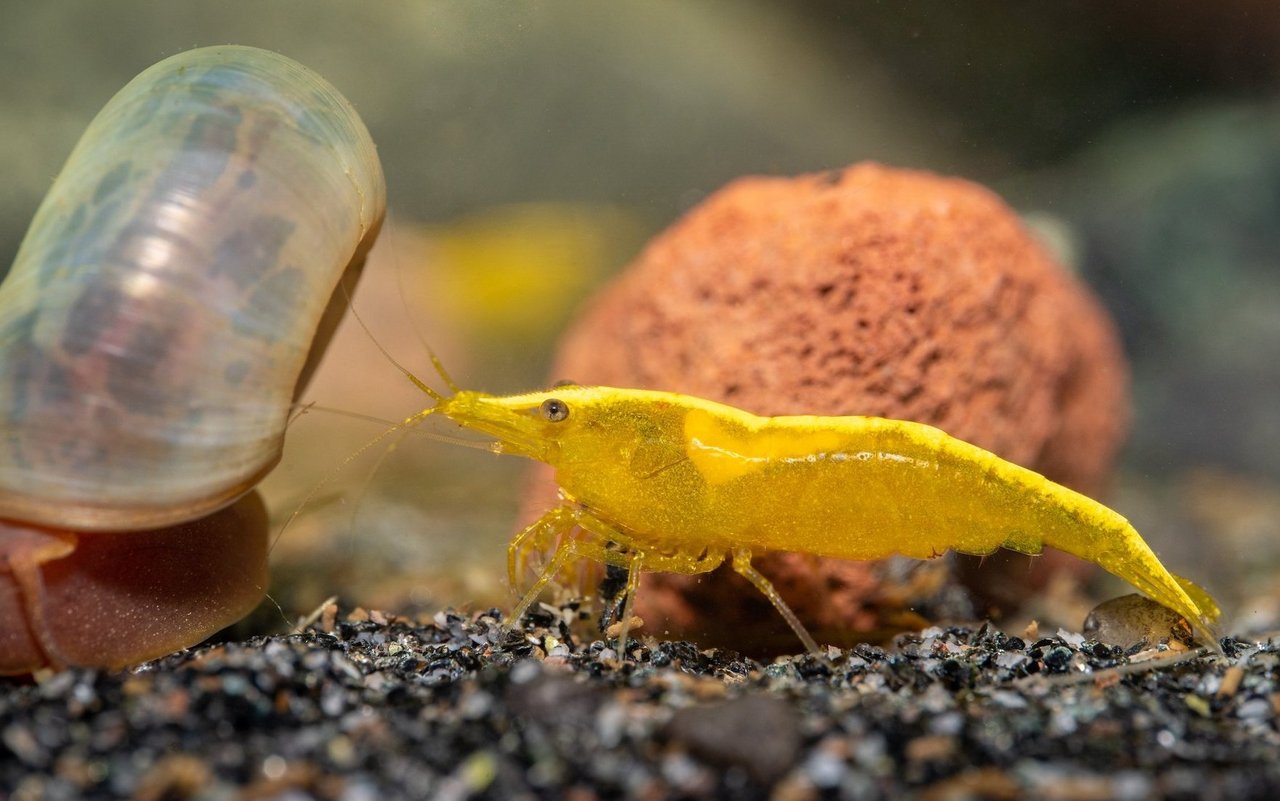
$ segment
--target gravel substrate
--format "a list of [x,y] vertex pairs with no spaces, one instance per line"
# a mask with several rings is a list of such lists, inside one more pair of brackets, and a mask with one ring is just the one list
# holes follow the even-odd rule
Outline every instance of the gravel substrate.
[[890,649],[870,646],[762,663],[680,642],[634,641],[624,663],[600,641],[581,646],[568,633],[576,608],[544,609],[525,618],[525,630],[501,639],[495,610],[468,617],[447,611],[416,620],[358,610],[341,617],[332,606],[305,632],[206,647],[122,672],[72,670],[35,683],[0,684],[0,799],[136,798],[141,799],[425,799],[767,798],[791,801],[822,798],[1041,799],[1274,798],[1280,790],[1279,645],[1226,638],[1222,654],[1156,649],[1122,651],[1064,631],[1031,642],[990,629],[938,628],[899,638]]

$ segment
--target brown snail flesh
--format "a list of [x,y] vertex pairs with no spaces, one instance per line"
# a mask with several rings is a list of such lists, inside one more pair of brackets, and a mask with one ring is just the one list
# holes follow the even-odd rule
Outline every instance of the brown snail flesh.
[[71,665],[121,666],[192,644],[247,613],[266,591],[265,512],[251,489],[278,461],[291,405],[346,303],[337,287],[344,274],[357,273],[386,209],[384,178],[369,134],[345,98],[313,72],[278,54],[246,47],[215,47],[181,53],[144,71],[114,97],[90,125],[36,214],[0,296],[0,675]]

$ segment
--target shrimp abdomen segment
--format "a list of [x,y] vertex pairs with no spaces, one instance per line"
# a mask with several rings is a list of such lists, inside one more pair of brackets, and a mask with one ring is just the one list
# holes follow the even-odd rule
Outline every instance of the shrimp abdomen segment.
[[981,556],[1002,547],[1034,555],[1046,544],[1097,564],[1207,631],[1217,609],[1206,609],[1207,594],[1200,592],[1199,602],[1164,567],[1128,521],[1108,507],[982,449],[923,424],[877,418],[782,417],[752,421],[727,420],[694,408],[685,419],[690,459],[705,481],[708,505],[724,528],[738,532],[745,548],[802,551],[835,558],[872,559],[896,554],[925,559],[952,550]]
[[686,417],[685,430],[689,459],[705,483],[705,518],[714,520],[717,529],[735,532],[742,545],[757,550],[799,551],[843,559],[875,559],[897,554],[927,559],[953,549],[983,555],[1006,545],[1025,552],[1038,552],[1035,521],[1027,515],[1026,499],[1001,472],[1001,465],[1015,466],[929,426],[877,418],[763,417],[756,426],[693,409]]

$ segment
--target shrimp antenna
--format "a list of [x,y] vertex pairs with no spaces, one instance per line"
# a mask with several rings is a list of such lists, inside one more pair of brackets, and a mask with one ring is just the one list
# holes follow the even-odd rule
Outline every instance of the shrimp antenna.
[[[347,301],[348,309],[356,321],[383,356],[412,383],[423,392],[438,403],[445,401],[445,396],[430,387],[392,356],[376,337],[355,308],[345,281],[338,282]],[[443,368],[435,354],[431,353],[432,361],[438,372],[443,373]],[[453,391],[459,391],[445,375],[446,381]]]
[[[281,527],[272,541],[268,551],[270,553],[285,533],[303,511],[319,493],[323,489],[333,482],[351,462],[393,434],[415,425],[434,412],[435,408],[431,407],[408,417],[400,423],[387,428],[349,455],[309,489],[300,502]],[[305,406],[295,413],[300,416],[309,409]]]
[[291,426],[304,414],[315,411],[388,427],[400,425],[396,421],[376,416],[323,405],[307,401],[309,402],[293,402],[292,407],[292,412],[287,425]]
[[386,427],[390,431],[402,428],[406,429],[406,433],[454,445],[480,450],[493,451],[493,443],[487,440],[476,440],[453,436],[440,432],[418,427],[418,423],[435,409],[426,410],[398,423],[381,417],[320,405],[313,402],[293,403],[293,413],[288,422],[289,427],[295,424],[299,418],[310,412],[319,412],[344,417],[358,421],[376,424]]
[[[402,261],[397,257],[394,261],[394,270],[399,298],[404,316],[408,320],[410,328],[422,347],[426,352],[436,372],[448,388],[456,394],[462,390],[454,381],[433,349],[417,324],[416,318],[408,304],[404,284]],[[399,253],[398,249],[393,248],[393,253]]]

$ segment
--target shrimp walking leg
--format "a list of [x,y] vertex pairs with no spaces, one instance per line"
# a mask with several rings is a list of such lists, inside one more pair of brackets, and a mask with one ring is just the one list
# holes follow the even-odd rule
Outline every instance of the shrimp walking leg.
[[549,511],[515,535],[508,546],[507,562],[509,586],[514,590],[519,584],[519,577],[524,568],[524,556],[529,550],[545,547],[545,541],[569,531],[575,523],[573,511],[566,507],[558,507]]
[[751,553],[743,548],[732,552],[732,566],[735,571],[753,584],[760,592],[764,594],[790,626],[811,654],[820,655],[820,650],[816,642],[768,579],[751,565]]
[[[580,556],[575,541],[562,537],[554,554],[535,582],[532,584],[504,622],[503,629],[507,631],[514,627],[546,586],[561,570],[570,559]],[[566,532],[575,524],[571,515],[560,521],[555,530],[557,534]]]
[[628,637],[632,619],[632,609],[642,569],[645,562],[645,555],[641,553],[633,553],[631,557],[628,572],[626,586],[624,590],[625,594],[618,638],[618,656],[625,658]]
[[[585,508],[579,507],[571,512],[573,521],[591,536],[574,542],[577,555],[627,569],[627,574],[618,641],[618,653],[625,656],[629,632],[633,616],[632,611],[641,573],[645,570],[694,574],[709,572],[723,563],[725,555],[722,551],[708,547],[694,553],[678,552],[671,554],[654,553],[635,546],[634,538],[625,531],[598,517]],[[760,575],[761,581],[768,582]]]

